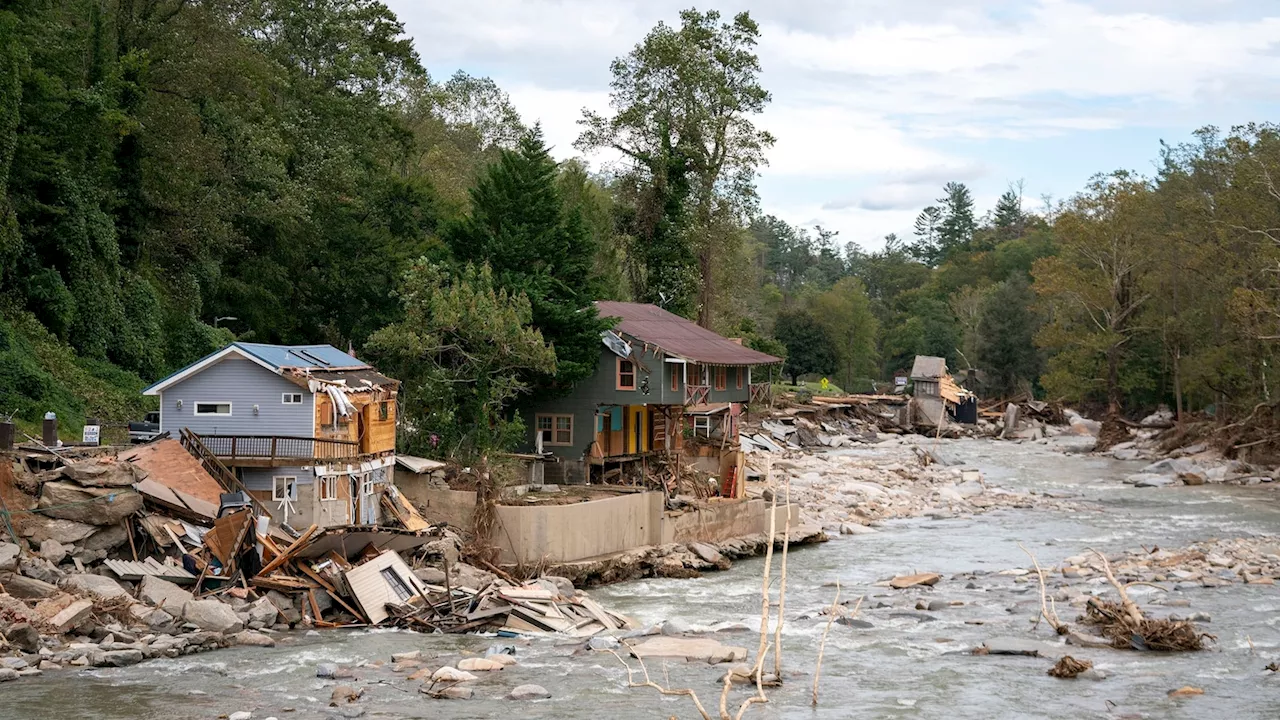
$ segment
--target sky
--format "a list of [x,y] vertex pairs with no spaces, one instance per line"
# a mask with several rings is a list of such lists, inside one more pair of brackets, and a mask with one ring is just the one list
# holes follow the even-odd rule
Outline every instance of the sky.
[[[1153,175],[1162,140],[1174,144],[1191,141],[1196,128],[1276,120],[1280,104],[1280,1],[1264,0],[740,0],[696,5],[700,10],[717,9],[727,18],[745,9],[761,25],[762,82],[773,100],[755,122],[778,138],[758,179],[761,209],[794,224],[837,230],[839,243],[852,241],[874,251],[888,232],[908,237],[919,210],[936,202],[946,181],[965,182],[973,191],[980,215],[1013,183],[1021,182],[1025,208],[1034,211],[1079,192],[1094,174],[1122,169]],[[441,81],[457,70],[492,78],[508,93],[526,123],[540,122],[557,158],[571,158],[583,107],[608,111],[611,60],[629,52],[658,21],[674,25],[691,0],[469,0],[465,2],[385,1],[404,23],[428,71]],[[611,158],[587,157],[597,167]]]

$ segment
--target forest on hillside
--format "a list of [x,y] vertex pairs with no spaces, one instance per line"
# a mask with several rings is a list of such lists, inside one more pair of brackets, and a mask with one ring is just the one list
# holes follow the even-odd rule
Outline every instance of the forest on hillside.
[[354,350],[406,382],[401,400],[414,432],[408,445],[465,453],[508,444],[520,431],[513,406],[559,392],[589,372],[606,319],[595,317],[592,299],[649,301],[787,359],[787,373],[825,375],[849,391],[866,391],[920,354],[943,355],[951,368],[983,370],[989,395],[1023,393],[1131,414],[1161,403],[1225,419],[1271,401],[1269,371],[1280,329],[1280,129],[1270,124],[1198,131],[1191,142],[1153,148],[1158,170],[1150,177],[1106,169],[1073,197],[1031,211],[1016,184],[991,208],[977,208],[968,187],[950,182],[918,217],[911,237],[890,236],[872,252],[823,227],[796,227],[761,212],[755,181],[775,139],[758,125],[770,98],[755,49],[761,30],[749,16],[691,10],[650,30],[613,63],[609,112],[583,112],[574,161],[554,161],[538,127],[489,78],[429,73],[393,12],[375,0],[14,0],[0,12],[0,412],[30,424],[51,409],[74,428],[87,414],[121,422],[145,410],[140,388],[232,340],[291,343],[325,342]]

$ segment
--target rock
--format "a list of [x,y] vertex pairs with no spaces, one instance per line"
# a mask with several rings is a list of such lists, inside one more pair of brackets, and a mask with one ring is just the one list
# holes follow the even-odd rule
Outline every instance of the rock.
[[662,624],[661,635],[676,637],[681,636],[691,631],[690,626],[684,621],[678,618],[672,618],[667,620]]
[[74,462],[59,469],[60,475],[78,485],[86,487],[102,487],[125,488],[142,479],[142,475],[132,463],[94,460],[88,460],[80,462]]
[[113,579],[101,575],[91,574],[72,574],[63,579],[60,585],[65,590],[106,600],[112,600],[131,597],[128,592]]
[[1136,487],[1165,487],[1174,485],[1177,482],[1173,476],[1144,473],[1138,473],[1127,477],[1124,481],[1132,484]]
[[417,650],[392,654],[391,659],[393,663],[402,663],[408,661],[415,661],[421,659],[421,651]]
[[839,533],[842,535],[855,535],[870,534],[878,532],[877,530],[857,523],[841,523],[839,527]]
[[56,584],[66,575],[56,567],[41,557],[31,556],[19,559],[19,570],[22,575],[49,583]]
[[925,609],[929,611],[937,611],[945,609],[949,607],[949,603],[947,601],[939,600],[931,600]]
[[0,658],[0,666],[7,667],[16,670],[21,670],[29,666],[29,664],[25,659],[17,657],[6,657],[4,658]]
[[429,680],[433,671],[429,668],[422,668],[407,676],[406,680],[415,681],[420,681],[420,682]]
[[63,666],[48,660],[41,660],[37,668],[43,671],[61,670]]
[[251,720],[252,716],[252,713],[248,711],[237,711],[239,712],[232,713],[228,716],[227,720]]
[[16,680],[20,677],[18,671],[8,668],[0,668],[0,682],[4,682]]
[[18,566],[17,559],[21,551],[20,547],[16,544],[5,542],[0,542],[0,572],[11,572],[16,570]]
[[598,635],[590,638],[586,644],[586,648],[590,650],[598,651],[617,650],[621,643],[615,638],[602,635]]
[[251,604],[248,608],[247,612],[250,619],[250,623],[259,623],[264,627],[274,625],[279,614],[276,608],[267,597],[262,597]]
[[687,661],[700,661],[712,663],[727,662],[739,662],[746,659],[746,648],[725,645],[713,639],[659,636],[650,638],[631,647],[631,654],[638,658],[681,658]]
[[1167,695],[1170,697],[1178,697],[1202,695],[1205,693],[1203,689],[1191,686],[1183,686],[1183,687],[1168,691]]
[[856,618],[846,616],[842,616],[835,619],[834,623],[858,629],[866,629],[874,627],[872,623],[868,621]]
[[95,525],[54,518],[41,514],[33,516],[26,522],[27,531],[31,533],[31,540],[38,542],[42,542],[47,539],[53,539],[64,545],[69,545],[77,543],[89,537],[99,530]]
[[111,488],[94,488],[84,487],[68,482],[57,481],[43,483],[38,506],[46,516],[97,526],[107,526],[119,523],[122,519],[139,511],[143,506],[142,495],[131,490]]
[[1095,668],[1090,668],[1078,674],[1078,678],[1086,679],[1096,681],[1100,681],[1107,678],[1107,672]]
[[513,688],[507,697],[513,700],[527,700],[550,699],[551,695],[546,689],[541,686],[533,684],[524,684]]
[[483,658],[465,658],[458,662],[457,666],[458,670],[475,672],[478,671],[494,671],[501,670],[506,666],[499,661]]
[[914,575],[896,576],[890,580],[890,587],[897,589],[902,589],[919,585],[928,586],[936,585],[940,581],[941,577],[938,573],[923,573]]
[[339,685],[334,687],[331,693],[329,706],[338,706],[356,702],[362,695],[364,691],[358,691],[347,685]]
[[259,632],[249,630],[245,630],[234,634],[232,638],[235,644],[239,645],[259,647],[275,647],[276,641],[269,636]]
[[86,551],[94,552],[111,550],[124,544],[128,541],[128,532],[122,524],[116,524],[102,527],[78,544]]
[[559,594],[566,598],[571,598],[575,596],[577,591],[572,582],[567,578],[559,576],[544,575],[541,580],[549,581],[555,585]]
[[123,667],[137,664],[141,662],[144,658],[142,651],[134,649],[127,649],[123,650],[116,650],[105,652],[102,658],[102,661],[96,664],[100,666],[113,667]]
[[84,599],[74,601],[50,618],[49,623],[58,634],[63,634],[79,626],[91,617],[93,606],[92,601]]
[[186,603],[195,599],[192,593],[167,580],[152,576],[144,576],[139,586],[138,598],[158,608],[163,608],[173,613],[181,613]]
[[1049,657],[1057,650],[1052,645],[1038,641],[1012,637],[998,637],[987,640],[984,645],[988,654],[997,655],[1017,655]]
[[1191,472],[1187,472],[1179,473],[1177,477],[1184,485],[1193,486],[1205,485],[1207,479],[1204,474],[1197,471],[1193,471]]
[[427,693],[433,697],[441,699],[471,699],[473,696],[473,691],[470,687],[455,685],[428,692],[430,686],[425,686],[419,690],[422,692]]
[[39,553],[43,558],[56,565],[62,562],[68,556],[68,549],[54,539],[46,539],[41,543]]
[[338,665],[331,663],[322,663],[316,666],[316,677],[321,678],[335,678],[338,671]]
[[5,637],[11,645],[27,653],[37,653],[40,648],[40,634],[30,623],[20,622],[9,627],[5,633]]
[[727,570],[731,565],[730,561],[723,556],[715,547],[705,543],[692,543],[687,546],[689,551],[705,562],[710,564],[721,570]]
[[503,654],[498,654],[500,655],[487,656],[488,661],[507,667],[518,664],[518,662],[514,656]]
[[60,592],[56,585],[40,580],[19,575],[15,575],[0,579],[0,583],[10,595],[17,598],[28,599],[40,599],[52,597]]
[[278,611],[280,616],[283,621],[291,625],[295,624],[301,621],[302,615],[293,603],[292,599],[275,590],[267,591],[265,596]]
[[431,567],[427,567],[413,570],[413,573],[417,579],[426,584],[441,586],[445,585],[446,576],[442,569]]
[[439,682],[443,681],[448,682],[463,682],[476,680],[477,676],[450,666],[445,666],[435,671],[431,676],[433,681]]
[[184,620],[194,624],[204,630],[222,633],[232,633],[237,632],[243,628],[243,623],[233,610],[228,605],[216,600],[190,600],[183,607],[182,616]]

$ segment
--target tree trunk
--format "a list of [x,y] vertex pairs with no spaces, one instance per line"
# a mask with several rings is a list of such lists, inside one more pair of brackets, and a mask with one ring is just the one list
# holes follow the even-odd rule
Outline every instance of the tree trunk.
[[1176,408],[1176,421],[1180,424],[1183,420],[1183,399],[1182,384],[1180,370],[1180,348],[1175,346],[1173,356],[1173,374]]
[[710,330],[712,321],[712,303],[714,295],[714,286],[712,264],[712,253],[711,244],[708,240],[700,252],[699,262],[701,277],[700,305],[698,315],[698,325]]
[[1107,383],[1108,417],[1120,417],[1120,395],[1118,381],[1120,358],[1120,348],[1119,344],[1114,344],[1107,350]]

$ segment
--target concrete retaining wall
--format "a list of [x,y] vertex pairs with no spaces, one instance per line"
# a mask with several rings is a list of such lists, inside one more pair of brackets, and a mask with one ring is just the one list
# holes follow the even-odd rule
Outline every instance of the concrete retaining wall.
[[[498,521],[493,540],[502,550],[502,562],[572,562],[611,555],[640,547],[667,543],[716,542],[735,537],[767,532],[769,504],[761,500],[717,502],[708,510],[664,513],[662,493],[644,492],[568,505],[520,506],[501,505],[497,509]],[[475,503],[475,492],[434,489],[423,484],[398,482],[401,492],[415,504],[429,522],[447,521],[453,526],[470,530]],[[781,535],[786,517],[785,508],[777,508],[777,533]],[[798,525],[798,508],[793,508],[792,525]]]

